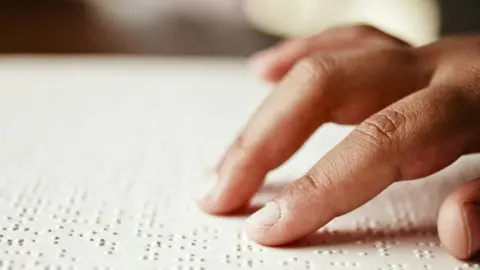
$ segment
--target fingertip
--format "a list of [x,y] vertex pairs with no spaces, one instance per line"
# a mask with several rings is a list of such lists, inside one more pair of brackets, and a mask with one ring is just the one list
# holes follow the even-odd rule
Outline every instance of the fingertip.
[[199,208],[203,211],[209,214],[217,215],[226,214],[231,210],[225,206],[224,200],[222,200],[223,184],[220,180],[218,174],[215,170],[209,170],[205,175],[200,187],[198,188],[196,196],[196,202]]
[[[212,174],[207,178],[199,189],[196,198],[196,203],[201,210],[209,214],[216,215],[225,215],[230,214],[239,210],[246,206],[249,202],[251,197],[254,195],[258,188],[259,184],[263,180],[258,180],[255,182],[242,181],[242,179],[248,175],[238,172],[231,175],[229,177],[220,179],[219,174]],[[250,175],[251,178],[255,178],[255,175]]]
[[259,52],[251,56],[248,61],[247,65],[252,72],[264,80],[271,83],[276,83],[282,80],[285,76],[293,67],[300,59],[302,55],[297,55],[298,53],[294,51],[282,49],[272,48],[267,50]]
[[218,198],[220,191],[219,185],[220,186],[218,174],[213,170],[207,172],[202,182],[200,187],[198,188],[195,200],[199,208],[203,211],[210,214],[222,214],[221,208],[219,208]]
[[281,223],[282,216],[281,212],[280,207],[276,202],[273,201],[268,203],[262,208],[253,214],[246,220],[245,231],[248,237],[252,240],[262,245],[269,246],[276,246],[284,244],[285,242],[283,239],[285,235],[281,233],[279,234]]
[[196,200],[197,206],[204,212],[208,214],[215,215],[227,215],[237,211],[245,206],[249,202],[244,202],[236,198],[225,198],[221,193],[218,197],[211,194],[207,194],[207,195],[203,197]]
[[467,259],[478,253],[480,249],[480,206],[475,202],[464,202],[456,200],[455,196],[452,196],[443,204],[440,210],[438,221],[438,231],[440,239],[442,243],[449,253],[459,259]]
[[463,214],[466,232],[467,232],[468,248],[468,257],[472,257],[478,253],[480,249],[480,205],[476,202],[469,202],[463,204]]
[[287,201],[280,198],[267,204],[261,209],[249,217],[246,222],[245,231],[248,237],[252,240],[262,245],[269,246],[282,246],[293,242],[317,230],[318,228],[316,223],[312,223],[311,214],[307,216],[304,210],[298,208],[299,212],[290,210]]
[[459,259],[468,259],[476,255],[480,250],[480,198],[479,194],[480,188],[480,178],[466,183],[459,188],[447,198],[441,207],[439,213],[437,226],[440,239],[445,248],[454,256]]
[[240,209],[245,206],[246,203],[232,203],[228,201],[216,199],[216,198],[210,195],[204,197],[196,200],[197,206],[204,212],[208,214],[215,215],[227,215],[239,210]]
[[204,198],[204,199],[196,201],[198,208],[205,213],[212,215],[226,215],[234,211],[224,207],[214,202],[207,198]]
[[265,246],[270,247],[280,246],[281,244],[276,241],[267,237],[264,236],[266,232],[251,225],[247,223],[244,230],[249,239],[257,243],[258,244]]
[[439,213],[437,225],[439,237],[441,242],[447,251],[455,257],[459,259],[467,259],[470,255],[468,240],[468,234],[464,222],[464,215],[460,205],[456,203],[453,199],[448,198],[442,206]]
[[283,76],[281,71],[275,63],[271,63],[273,61],[263,54],[258,54],[260,55],[255,55],[250,58],[247,64],[249,69],[257,76],[266,81],[271,83],[275,83],[279,81]]

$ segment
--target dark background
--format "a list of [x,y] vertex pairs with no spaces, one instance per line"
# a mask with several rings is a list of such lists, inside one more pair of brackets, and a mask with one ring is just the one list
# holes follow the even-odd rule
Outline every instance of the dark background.
[[[101,20],[86,6],[80,2],[61,0],[0,0],[0,53],[101,53],[114,54],[118,53],[135,54],[201,55],[217,55],[246,56],[257,50],[267,47],[278,41],[277,38],[268,36],[248,28],[229,25],[205,23],[184,17],[170,17],[167,22],[157,23],[153,22],[148,25],[113,27],[113,23],[105,20]],[[480,0],[441,0],[442,20],[442,35],[457,33],[480,31]]]

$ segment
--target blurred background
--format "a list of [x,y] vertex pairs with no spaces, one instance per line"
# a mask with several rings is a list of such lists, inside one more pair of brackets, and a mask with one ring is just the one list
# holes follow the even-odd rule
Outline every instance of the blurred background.
[[339,24],[355,22],[367,22],[398,35],[414,43],[421,44],[432,41],[439,35],[443,35],[480,30],[480,0],[387,0],[337,1],[327,0],[163,0],[1,0],[0,5],[0,54],[18,54],[31,53],[46,54],[130,54],[163,55],[242,56],[246,56],[256,51],[267,47],[286,37],[308,35]]

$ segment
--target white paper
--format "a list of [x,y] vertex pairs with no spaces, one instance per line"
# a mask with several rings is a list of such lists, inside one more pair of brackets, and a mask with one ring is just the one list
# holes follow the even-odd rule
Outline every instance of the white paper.
[[[471,269],[479,266],[458,261],[443,251],[435,232],[437,210],[444,198],[461,182],[480,175],[479,158],[475,156],[465,157],[450,168],[424,180],[396,184],[367,205],[333,221],[319,233],[292,246],[281,248],[262,247],[248,240],[242,232],[245,215],[214,217],[202,213],[196,208],[193,199],[204,169],[216,160],[254,109],[271,90],[246,71],[241,60],[137,59],[5,59],[0,61],[0,262],[2,269],[127,269],[416,269]],[[351,129],[328,124],[288,164],[270,175],[265,188],[253,202],[258,205],[272,197],[278,189],[300,175],[345,135]]]

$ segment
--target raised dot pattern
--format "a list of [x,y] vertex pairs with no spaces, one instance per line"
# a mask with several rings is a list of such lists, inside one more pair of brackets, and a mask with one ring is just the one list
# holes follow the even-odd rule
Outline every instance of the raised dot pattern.
[[[178,198],[175,203],[169,194],[156,194],[160,201],[168,199],[168,204],[157,204],[146,202],[121,208],[108,202],[108,195],[99,199],[86,190],[76,187],[69,198],[62,200],[55,198],[55,193],[39,192],[32,194],[12,194],[10,199],[1,203],[5,216],[0,219],[0,249],[6,259],[0,259],[1,264],[7,268],[50,267],[61,269],[74,269],[82,264],[100,269],[115,268],[120,264],[139,268],[160,267],[164,269],[266,269],[369,269],[373,265],[382,270],[433,269],[445,263],[450,264],[452,269],[469,269],[478,268],[477,264],[464,264],[453,259],[442,250],[438,239],[433,232],[413,229],[396,231],[391,227],[387,233],[383,225],[364,215],[357,220],[345,218],[342,222],[332,223],[317,233],[299,242],[292,247],[278,248],[263,247],[250,241],[241,230],[242,221],[208,217],[194,208],[184,206],[192,202]],[[22,190],[30,190],[32,185],[37,185],[46,190],[48,182],[43,181],[25,185]],[[176,211],[181,204],[184,210]]]
[[[443,198],[438,194],[448,194],[454,185],[435,179],[429,182],[435,192],[426,193],[423,186],[416,187],[414,183],[399,183],[380,195],[376,199],[347,215],[337,218],[313,235],[286,247],[279,248],[263,247],[249,240],[242,231],[246,214],[238,214],[227,217],[212,217],[198,211],[192,199],[196,194],[201,179],[205,156],[215,149],[220,149],[216,138],[230,138],[231,134],[209,134],[204,125],[212,114],[206,114],[199,105],[208,98],[194,93],[171,97],[157,89],[136,95],[128,91],[122,92],[113,86],[101,92],[93,91],[88,99],[88,87],[70,95],[54,88],[47,94],[27,94],[7,97],[12,105],[0,114],[0,269],[155,269],[168,270],[247,269],[311,270],[338,269],[362,269],[373,270],[478,269],[479,265],[457,261],[443,250],[435,233],[435,213],[426,202],[441,202]],[[286,182],[280,177],[271,177],[259,197],[275,194]],[[189,112],[194,107],[194,113],[185,114],[173,122],[164,111]],[[299,157],[302,164],[309,164],[318,157],[316,152],[312,157]],[[23,106],[27,96],[36,99]],[[292,169],[292,174],[297,175],[304,171]],[[13,115],[23,121],[10,121]],[[175,97],[183,102],[171,102]]]

